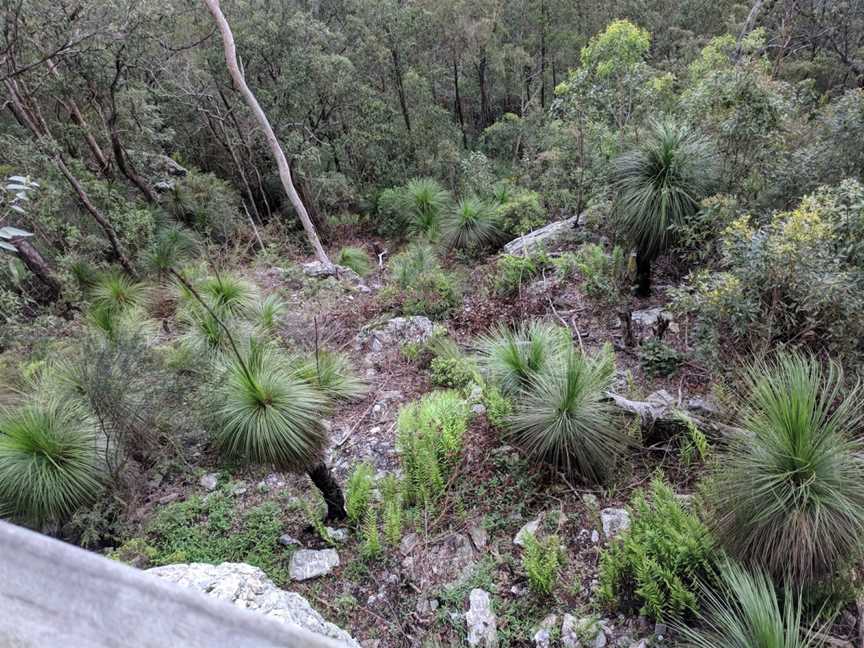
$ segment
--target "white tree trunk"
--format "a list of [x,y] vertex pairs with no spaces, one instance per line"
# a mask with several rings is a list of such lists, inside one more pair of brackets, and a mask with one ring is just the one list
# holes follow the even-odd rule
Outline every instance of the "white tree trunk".
[[229,25],[220,8],[219,0],[203,0],[215,20],[222,36],[226,63],[235,86],[242,95],[246,103],[253,112],[264,133],[272,153],[276,159],[280,178],[287,194],[302,223],[308,239],[319,261],[328,266],[332,265],[318,237],[317,232],[300,197],[297,192],[293,183],[288,163],[283,150],[263,110],[247,84],[237,62],[235,42]]

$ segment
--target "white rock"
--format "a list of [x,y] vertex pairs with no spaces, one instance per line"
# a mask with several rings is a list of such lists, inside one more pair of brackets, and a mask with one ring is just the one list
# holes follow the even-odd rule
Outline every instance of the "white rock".
[[465,616],[468,632],[467,641],[470,646],[479,646],[483,648],[496,648],[498,643],[496,617],[491,607],[491,599],[489,593],[481,589],[472,589],[469,596],[469,609]]
[[533,637],[536,648],[551,648],[552,633],[557,623],[558,618],[556,614],[551,614],[544,619],[535,633]]
[[575,616],[574,618],[571,614],[564,614],[561,630],[561,644],[563,648],[581,648],[581,643],[578,634]]
[[528,233],[508,243],[504,246],[504,251],[508,254],[514,255],[522,253],[545,242],[554,241],[562,238],[571,232],[580,222],[579,216],[574,216],[564,220],[551,223],[543,227]]
[[488,541],[488,532],[480,525],[473,525],[468,528],[468,534],[476,549],[480,550],[485,547]]
[[289,567],[289,574],[292,580],[303,581],[325,575],[331,572],[333,568],[340,565],[338,553],[334,549],[316,550],[301,549],[293,553]]
[[219,565],[193,563],[171,565],[149,569],[149,573],[184,587],[194,589],[207,595],[233,604],[238,607],[248,609],[284,623],[294,623],[312,632],[338,641],[352,648],[358,648],[359,644],[346,632],[335,625],[326,621],[301,595],[277,588],[259,568],[243,563],[223,563]]
[[606,508],[601,511],[601,520],[604,534],[607,539],[611,539],[621,532],[630,527],[630,518],[629,514],[626,510],[617,508]]
[[524,548],[525,539],[528,534],[536,535],[542,518],[538,517],[524,525],[517,533],[513,540],[513,544]]
[[208,473],[201,477],[198,483],[202,487],[208,491],[212,491],[215,490],[218,484],[218,473]]

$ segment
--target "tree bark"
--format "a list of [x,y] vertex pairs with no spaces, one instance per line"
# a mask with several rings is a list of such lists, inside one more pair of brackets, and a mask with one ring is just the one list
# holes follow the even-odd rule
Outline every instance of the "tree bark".
[[636,262],[637,296],[646,297],[650,295],[651,291],[651,260],[640,253],[637,253]]
[[332,473],[329,467],[322,461],[313,466],[308,469],[307,473],[313,483],[319,490],[322,494],[327,505],[327,520],[341,520],[347,518],[347,513],[344,506],[344,497],[341,488]]
[[455,112],[460,126],[464,148],[468,150],[468,143],[465,128],[463,111],[459,83],[459,74],[457,58],[454,55],[453,62],[454,101]]
[[50,297],[52,302],[61,296],[61,285],[54,275],[50,267],[41,254],[26,238],[13,238],[10,242],[14,245],[17,250],[17,255],[32,274],[38,278],[50,291]]
[[303,226],[309,241],[319,261],[327,266],[333,265],[319,240],[316,230],[302,201],[294,186],[287,160],[280,144],[263,110],[247,84],[238,64],[234,39],[229,25],[220,8],[219,0],[204,0],[205,4],[216,22],[222,37],[226,63],[234,84],[255,116],[264,134],[272,153],[276,160],[281,181],[286,192]]

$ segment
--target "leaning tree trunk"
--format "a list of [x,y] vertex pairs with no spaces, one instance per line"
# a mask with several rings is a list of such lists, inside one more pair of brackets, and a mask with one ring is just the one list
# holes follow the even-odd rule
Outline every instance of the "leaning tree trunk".
[[238,64],[234,39],[229,25],[220,8],[219,0],[203,0],[216,22],[222,37],[226,63],[234,84],[255,116],[264,134],[277,163],[280,178],[284,188],[303,226],[309,241],[319,261],[328,266],[332,265],[318,237],[316,230],[302,201],[293,183],[289,166],[283,150],[263,110],[247,84]]
[[50,292],[50,299],[53,301],[60,297],[61,291],[61,284],[56,278],[47,262],[41,254],[27,239],[23,238],[12,238],[11,242],[17,250],[17,256],[28,269],[35,276],[47,287]]
[[309,468],[307,472],[312,482],[319,490],[322,494],[327,505],[327,520],[341,520],[347,518],[347,513],[345,509],[343,493],[330,468],[322,461]]

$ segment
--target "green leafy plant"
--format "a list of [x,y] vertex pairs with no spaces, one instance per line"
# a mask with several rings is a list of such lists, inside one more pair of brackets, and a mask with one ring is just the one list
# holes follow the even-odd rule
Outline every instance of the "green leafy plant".
[[401,539],[402,531],[402,495],[399,480],[393,475],[388,475],[381,480],[380,487],[382,497],[383,517],[383,534],[386,543],[392,546],[398,545]]
[[495,214],[500,230],[512,238],[521,236],[544,225],[547,221],[548,217],[538,193],[531,191],[513,191],[503,183],[496,188],[495,197],[499,204],[496,208]]
[[108,272],[100,274],[90,291],[90,297],[94,307],[113,314],[141,305],[146,293],[146,287],[127,276],[118,272]]
[[347,246],[340,249],[336,259],[336,263],[341,266],[347,267],[353,270],[362,277],[368,275],[372,270],[372,263],[368,255],[364,249],[357,247]]
[[701,594],[704,601],[704,611],[699,614],[699,625],[675,624],[683,641],[681,645],[690,648],[820,648],[827,645],[825,635],[813,625],[806,627],[804,623],[800,593],[796,596],[793,591],[787,591],[781,601],[769,576],[762,572],[749,573],[739,566],[729,563],[720,570],[720,588],[703,586]]
[[512,400],[503,395],[498,387],[487,385],[483,393],[483,403],[486,408],[486,417],[490,424],[495,428],[502,431],[506,431],[509,418],[513,410],[513,404]]
[[424,315],[435,318],[444,316],[458,305],[458,292],[456,283],[453,277],[442,269],[432,247],[425,243],[413,243],[393,259],[391,266],[392,283],[382,291],[382,298],[396,300],[403,315]]
[[524,550],[522,558],[522,566],[526,573],[530,589],[537,594],[547,596],[551,594],[558,580],[560,570],[563,564],[563,553],[558,537],[553,535],[539,541],[533,533],[527,533],[524,539]]
[[314,386],[322,393],[329,398],[337,400],[354,400],[364,395],[367,390],[367,384],[355,373],[350,360],[344,353],[319,349],[318,353],[312,352],[299,357],[295,362],[295,370],[299,376]]
[[684,510],[670,487],[658,479],[653,479],[650,489],[650,500],[642,490],[638,491],[631,500],[632,516],[631,526],[620,534],[601,555],[599,598],[607,604],[626,611],[638,607],[640,613],[658,620],[674,619],[698,610],[699,582],[713,582],[716,547],[708,530],[696,516]]
[[660,339],[652,338],[642,343],[639,348],[639,358],[640,364],[648,376],[667,376],[675,372],[681,364],[682,360],[681,354],[672,347],[662,342]]
[[501,240],[502,233],[498,226],[495,214],[491,207],[478,198],[473,197],[464,199],[445,217],[442,229],[443,233],[442,240],[446,247],[469,251],[481,251],[491,247]]
[[406,501],[423,504],[432,502],[443,493],[448,475],[458,462],[460,458],[469,415],[467,404],[455,391],[439,391],[428,394],[421,399],[402,408],[397,419],[397,447],[405,475],[404,488]]
[[457,357],[449,356],[437,356],[430,362],[431,380],[437,386],[460,389],[472,383],[478,382],[479,378],[478,372],[471,360],[462,356]]
[[617,461],[625,452],[629,444],[627,437],[615,426],[614,412],[605,399],[605,392],[610,388],[614,370],[614,362],[611,348],[607,347],[594,358],[572,349],[568,350],[560,362],[544,371],[532,375],[525,390],[520,394],[508,423],[508,438],[521,447],[535,460],[545,462],[571,475],[593,483],[601,483],[608,479]]
[[364,462],[357,465],[352,472],[346,484],[346,510],[350,521],[355,524],[362,522],[367,516],[372,498],[374,487],[374,468],[368,463]]
[[366,560],[378,557],[382,551],[378,526],[378,514],[377,510],[373,508],[369,508],[364,517],[362,528],[363,541],[361,549],[361,553]]
[[527,385],[532,378],[557,362],[563,357],[564,352],[572,346],[570,332],[559,326],[537,320],[521,323],[514,328],[501,325],[479,339],[478,343],[481,366],[494,384],[498,385],[504,394],[511,395],[516,393]]
[[511,297],[519,293],[523,285],[535,277],[541,270],[540,264],[533,258],[529,256],[514,255],[506,254],[499,258],[496,264],[493,285],[495,293],[504,297]]
[[859,433],[864,417],[864,395],[860,381],[847,390],[841,367],[830,362],[824,367],[814,357],[783,353],[771,361],[755,364],[745,375],[748,396],[741,415],[742,433],[723,456],[715,479],[713,527],[726,550],[745,564],[765,569],[776,578],[788,577],[797,584],[825,581],[860,554],[864,522],[864,456]]
[[654,123],[642,145],[614,160],[613,187],[616,193],[615,212],[622,233],[637,251],[637,277],[640,294],[647,295],[650,291],[651,262],[668,247],[673,225],[686,219],[697,211],[700,200],[709,194],[717,173],[715,155],[707,139],[685,126],[667,120]]
[[45,401],[32,400],[17,409],[0,411],[0,515],[38,527],[50,522],[64,522],[79,508],[94,501],[103,489],[103,474],[97,452],[97,434],[95,426],[83,409],[72,401],[50,399]]
[[148,247],[144,252],[142,256],[143,265],[148,271],[161,277],[165,276],[171,268],[176,267],[189,260],[199,251],[199,244],[197,239],[187,230],[177,225],[173,225],[159,229]]
[[608,255],[601,246],[592,243],[581,246],[576,257],[576,265],[582,276],[583,281],[582,288],[589,297],[616,304],[622,297],[628,275],[628,258],[620,247],[615,246]]
[[208,304],[217,314],[237,317],[249,314],[257,300],[257,292],[254,286],[245,280],[229,274],[220,274],[205,279],[200,283],[197,289],[200,294]]
[[279,322],[279,318],[284,314],[287,309],[286,305],[277,294],[271,294],[255,304],[253,311],[253,318],[257,327],[262,333],[271,334],[276,332]]

